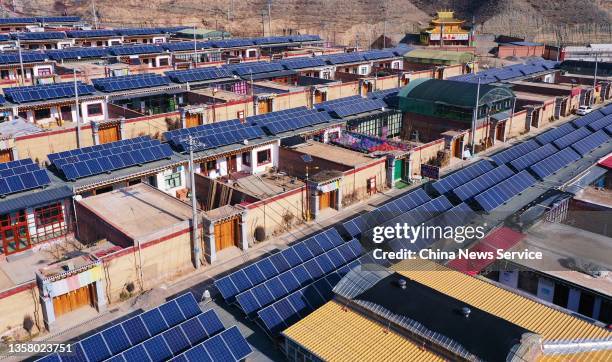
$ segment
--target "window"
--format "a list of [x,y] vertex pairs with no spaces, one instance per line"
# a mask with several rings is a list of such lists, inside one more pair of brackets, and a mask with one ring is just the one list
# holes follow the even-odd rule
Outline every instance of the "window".
[[44,109],[38,109],[34,111],[34,116],[35,120],[45,119],[46,118],[50,118],[50,109],[48,108]]
[[34,210],[35,216],[36,225],[38,228],[43,227],[54,224],[63,222],[64,219],[61,202],[58,202],[53,204],[42,207],[37,208]]
[[4,79],[8,79],[10,78],[9,71],[7,70],[0,70],[0,78]]
[[160,59],[159,60],[159,66],[168,66],[169,64],[169,60],[166,58],[162,58]]
[[87,112],[88,116],[93,116],[102,115],[103,113],[102,108],[102,104],[100,103],[96,103],[98,104],[91,104],[87,105]]
[[246,166],[251,166],[251,153],[249,152],[245,152],[243,153],[242,154],[242,164]]
[[368,74],[367,73],[368,68],[366,67],[360,67],[359,70],[359,74],[364,75]]
[[173,173],[168,175],[164,176],[165,184],[166,188],[169,189],[174,188],[181,187],[182,184],[181,179],[181,173],[179,172],[174,171]]
[[99,47],[102,47],[103,46],[103,42],[101,41],[97,41],[96,45]]
[[41,76],[46,76],[51,75],[51,69],[49,68],[42,68],[38,69],[38,75]]
[[259,165],[266,164],[271,162],[271,150],[269,149],[265,150],[264,150],[257,152],[257,164]]

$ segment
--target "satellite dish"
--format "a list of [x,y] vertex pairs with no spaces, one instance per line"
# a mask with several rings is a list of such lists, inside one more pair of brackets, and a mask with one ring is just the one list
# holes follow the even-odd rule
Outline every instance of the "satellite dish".
[[314,160],[312,158],[309,154],[305,154],[301,156],[301,159],[306,163],[310,163]]
[[244,145],[248,145],[249,142],[248,139],[244,139],[243,142]]

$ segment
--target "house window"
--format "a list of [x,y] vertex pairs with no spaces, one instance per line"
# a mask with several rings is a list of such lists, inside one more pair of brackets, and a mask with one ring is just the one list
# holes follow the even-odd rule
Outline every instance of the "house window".
[[60,223],[64,221],[62,206],[60,202],[58,202],[53,204],[42,207],[37,208],[34,210],[35,216],[36,226],[39,228],[54,224]]
[[50,118],[50,109],[48,108],[44,109],[38,109],[34,111],[34,116],[35,120]]
[[257,152],[257,164],[260,165],[266,164],[271,162],[271,150],[269,149],[265,150],[264,150]]
[[368,74],[367,73],[367,67],[360,67],[359,70],[359,74],[364,75]]
[[159,60],[159,66],[168,66],[169,64],[169,60],[167,58],[163,58]]
[[242,153],[242,157],[241,155],[242,160],[242,164],[246,166],[251,166],[251,154],[250,152],[249,152]]
[[87,112],[89,116],[93,116],[102,115],[103,113],[102,108],[102,104],[98,103],[96,104],[91,104],[87,105]]
[[165,183],[166,189],[170,189],[174,188],[181,187],[182,184],[181,179],[181,173],[174,170],[175,171],[171,174],[164,176]]
[[41,76],[46,76],[51,75],[51,69],[49,68],[42,68],[38,69],[38,75]]

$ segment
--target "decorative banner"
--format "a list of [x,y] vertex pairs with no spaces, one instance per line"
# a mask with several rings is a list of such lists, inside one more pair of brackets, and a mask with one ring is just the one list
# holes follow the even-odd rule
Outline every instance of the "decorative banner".
[[49,285],[49,293],[51,297],[59,296],[88,285],[102,279],[102,270],[100,265],[97,265],[92,268],[84,271],[78,274],[73,275],[67,278],[59,280],[54,282]]
[[339,188],[339,180],[337,180],[335,181],[324,185],[318,186],[318,190],[324,193],[336,190]]

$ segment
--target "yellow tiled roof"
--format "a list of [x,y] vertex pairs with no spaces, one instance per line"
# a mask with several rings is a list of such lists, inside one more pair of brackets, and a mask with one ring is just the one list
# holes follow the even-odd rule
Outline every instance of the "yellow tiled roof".
[[284,335],[302,346],[322,359],[330,361],[443,361],[444,359],[429,351],[421,348],[403,336],[387,329],[382,325],[350,309],[343,309],[342,305],[335,301],[330,301],[299,322],[284,331]]
[[559,355],[542,356],[536,361],[541,362],[608,362],[612,360],[612,351],[607,350],[605,351],[583,352],[575,354]]
[[592,339],[612,339],[612,332],[530,299],[497,286],[484,280],[461,273],[430,261],[418,260],[407,260],[394,265],[393,269],[400,274],[413,280],[461,301],[541,335],[544,341]]

